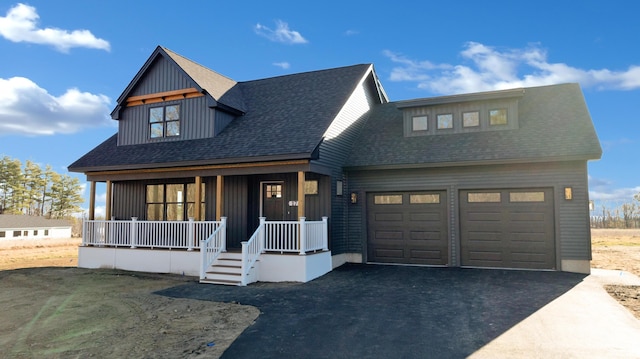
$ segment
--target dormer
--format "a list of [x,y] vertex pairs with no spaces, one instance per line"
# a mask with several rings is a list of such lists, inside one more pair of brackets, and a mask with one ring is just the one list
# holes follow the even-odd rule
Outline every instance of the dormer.
[[215,137],[234,119],[244,114],[244,105],[238,83],[165,48],[158,46],[118,99],[117,105],[110,116],[119,122],[118,139],[118,146],[171,141],[189,140]]
[[397,102],[397,108],[403,111],[403,131],[405,137],[439,135],[474,132],[512,130],[518,128],[518,100],[525,94],[523,89],[508,90],[420,99]]

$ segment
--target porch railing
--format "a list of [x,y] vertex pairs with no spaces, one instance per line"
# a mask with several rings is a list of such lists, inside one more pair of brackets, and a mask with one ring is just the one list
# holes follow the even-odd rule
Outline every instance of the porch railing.
[[135,217],[130,220],[83,220],[83,246],[123,247],[138,248],[153,248],[184,249],[189,250],[198,249],[200,245],[200,239],[207,238],[222,225],[222,221],[195,221],[191,219],[187,221],[138,221]]
[[306,217],[301,217],[299,221],[265,221],[265,239],[264,250],[267,251],[285,253],[285,252],[296,253],[303,255],[310,251],[328,250],[328,232],[327,217],[322,217],[322,221],[306,221]]
[[241,268],[241,285],[246,286],[248,282],[248,278],[249,272],[257,260],[260,254],[264,252],[265,234],[265,218],[260,216],[260,224],[249,240],[241,243],[242,247]]
[[218,257],[222,252],[226,252],[226,228],[227,218],[222,216],[220,224],[209,237],[200,241],[201,262],[200,275],[200,279],[204,279],[206,270]]

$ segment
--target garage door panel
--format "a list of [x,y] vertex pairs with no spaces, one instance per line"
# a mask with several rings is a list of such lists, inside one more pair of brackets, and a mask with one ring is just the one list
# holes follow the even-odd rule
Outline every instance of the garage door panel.
[[376,257],[380,260],[383,261],[393,261],[400,260],[404,258],[404,251],[403,249],[381,248],[377,248],[375,252]]
[[498,222],[502,220],[502,213],[500,212],[477,212],[473,211],[475,212],[470,212],[466,213],[466,220],[470,222],[480,222],[493,221]]
[[[415,264],[446,265],[449,259],[448,240],[448,230],[446,201],[441,200],[447,192],[443,191],[425,191],[421,192],[367,193],[367,246],[368,262],[385,262]],[[389,204],[381,199],[393,198],[395,204]]]
[[468,256],[468,260],[472,262],[490,262],[494,263],[503,261],[503,253],[500,251],[469,251]]
[[529,212],[517,213],[511,212],[509,215],[509,220],[513,222],[544,222],[548,220],[546,213]]
[[409,217],[410,221],[419,222],[433,222],[437,225],[439,226],[443,219],[441,214],[439,213],[409,213]]
[[403,231],[399,230],[395,231],[384,231],[380,230],[375,232],[375,239],[378,240],[402,240],[403,238]]
[[502,242],[502,232],[494,232],[484,231],[480,232],[476,231],[467,232],[467,238],[470,243],[477,242],[493,241]]
[[443,239],[443,233],[439,231],[419,231],[415,230],[409,232],[409,238],[414,241],[442,241]]
[[[553,193],[552,188],[540,189],[514,190],[503,189],[460,191],[461,262],[462,266],[477,266],[515,268],[555,269],[555,249],[554,226]],[[468,202],[469,192],[478,193],[500,193],[501,202],[490,202],[491,197],[487,196],[485,202]],[[474,200],[483,201],[484,196],[473,196]]]
[[403,222],[404,218],[403,213],[401,213],[395,212],[397,213],[390,212],[392,213],[376,213],[375,218],[376,222]]

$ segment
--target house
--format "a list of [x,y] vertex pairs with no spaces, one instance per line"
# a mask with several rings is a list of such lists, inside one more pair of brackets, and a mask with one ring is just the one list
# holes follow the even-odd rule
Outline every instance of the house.
[[40,216],[17,215],[5,214],[0,214],[0,240],[5,239],[41,239],[64,238],[71,238],[72,234],[72,227],[68,220],[54,219],[50,219]]
[[[202,282],[245,284],[255,281],[309,281],[346,262],[541,269],[589,273],[591,255],[588,211],[587,161],[600,158],[601,148],[578,84],[569,84],[390,102],[371,63],[242,82],[232,80],[162,47],[157,48],[125,89],[111,115],[118,123],[118,132],[69,166],[70,171],[85,173],[91,189],[90,217],[83,227],[83,244],[79,250],[79,267],[111,267],[132,270],[200,275]],[[94,220],[96,182],[107,183],[106,221]]]

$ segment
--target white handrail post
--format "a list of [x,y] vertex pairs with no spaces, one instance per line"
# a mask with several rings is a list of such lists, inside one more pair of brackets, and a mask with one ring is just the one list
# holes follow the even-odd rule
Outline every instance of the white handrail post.
[[113,229],[114,223],[112,222],[116,220],[116,217],[111,217],[111,220],[107,223],[107,227],[110,229],[107,232],[108,234],[105,238],[107,242],[106,244],[111,245],[113,244]]
[[299,222],[299,227],[300,251],[299,255],[305,255],[306,253],[306,217],[300,217]]
[[247,267],[248,257],[248,243],[247,241],[243,241],[242,243],[241,241],[242,249],[242,259],[241,268],[242,272],[241,273],[241,285],[246,287],[247,283],[247,273],[248,271],[246,267]]
[[260,253],[264,253],[265,249],[265,245],[266,235],[265,236],[266,229],[265,227],[266,217],[259,217],[260,224],[259,225],[259,237],[260,249]]
[[207,250],[206,241],[204,240],[200,240],[201,265],[200,268],[200,278],[201,280],[205,278],[206,265],[207,259],[206,261],[207,255]]
[[131,238],[131,248],[136,248],[137,240],[137,217],[132,217],[131,220],[130,236]]
[[226,237],[227,221],[227,217],[221,217],[221,226],[223,227],[220,232],[221,240],[221,252],[226,252]]
[[322,230],[323,250],[324,251],[328,251],[328,217],[324,216],[322,218],[323,225]]
[[194,229],[195,225],[194,218],[189,216],[188,221],[188,227],[187,238],[188,246],[187,251],[193,251],[193,245],[195,240],[195,236],[194,235],[195,231]]
[[82,246],[86,246],[87,244],[86,240],[87,236],[87,220],[83,218],[82,227]]

